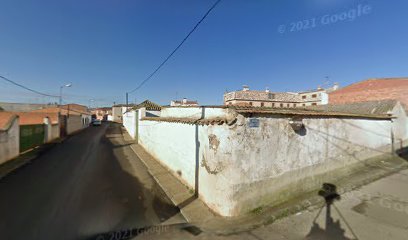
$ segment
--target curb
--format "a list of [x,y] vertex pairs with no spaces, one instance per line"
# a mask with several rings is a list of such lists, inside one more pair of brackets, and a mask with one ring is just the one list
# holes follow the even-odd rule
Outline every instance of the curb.
[[200,198],[196,198],[189,188],[172,173],[167,167],[163,165],[153,157],[139,145],[136,144],[127,134],[126,130],[122,128],[122,137],[127,141],[133,142],[130,146],[130,148],[140,160],[146,168],[148,172],[174,205],[180,209],[180,212],[187,222],[192,223],[199,222],[203,217],[209,219],[217,218],[217,217]]
[[[194,222],[189,216],[182,207],[180,212],[188,222],[194,224],[202,229],[202,230],[225,236],[250,231],[259,227],[271,224],[278,220],[300,212],[312,210],[325,203],[322,197],[317,195],[318,188],[315,190],[304,194],[296,198],[275,206],[261,206],[259,211],[254,211],[242,216],[236,217],[206,216],[200,215],[201,219],[206,221]],[[350,175],[334,181],[338,188],[338,193],[342,195],[348,192],[354,191],[370,183],[391,175],[398,173],[400,171],[408,168],[408,164],[405,163],[399,166],[394,164],[403,160],[389,156],[370,162],[366,162],[362,168]],[[163,183],[158,177],[163,175],[156,176],[149,167],[149,164],[136,147],[136,143],[132,139],[133,143],[129,146],[135,154],[143,163],[146,167],[149,173],[155,180],[176,207],[180,204],[176,201]],[[388,169],[383,166],[381,162],[386,162],[393,163],[394,170]],[[125,140],[126,129],[122,129],[122,135]],[[361,172],[363,168],[369,170],[369,173]],[[170,171],[163,166],[167,170],[167,174],[172,175]],[[194,211],[192,207],[189,211]],[[377,165],[379,161],[381,164]]]
[[68,139],[68,137],[64,137],[62,138],[54,139],[53,141],[49,142],[25,151],[21,153],[20,154],[20,155],[0,165],[0,180],[6,177],[21,168],[30,163],[44,153],[52,148],[56,145],[62,143],[66,140]]

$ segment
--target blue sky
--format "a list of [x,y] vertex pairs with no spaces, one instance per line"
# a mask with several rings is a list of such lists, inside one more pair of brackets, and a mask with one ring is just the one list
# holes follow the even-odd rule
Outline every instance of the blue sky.
[[[294,91],[314,88],[325,82],[325,76],[329,76],[330,82],[339,82],[341,86],[372,77],[408,76],[408,32],[406,11],[408,2],[404,0],[387,1],[383,0],[223,0],[166,65],[146,84],[138,91],[130,95],[131,102],[149,99],[162,104],[167,104],[177,96],[197,100],[202,104],[222,104],[223,92],[239,89],[245,83],[252,89],[264,89],[268,86],[271,91]],[[69,1],[41,0],[0,0],[0,74],[34,89],[51,94],[58,94],[59,86],[71,82],[73,86],[64,90],[64,101],[88,104],[90,99],[94,99],[93,106],[108,105],[125,101],[125,92],[134,88],[153,71],[167,55],[171,52],[215,1],[203,0],[73,0]],[[0,81],[0,101],[37,102],[58,101],[29,93],[10,84]],[[351,21],[350,12],[359,7],[369,6],[370,10]],[[291,33],[293,23],[303,21],[298,30]],[[305,25],[309,19],[309,27],[313,18],[315,27],[306,29]],[[328,24],[328,16],[336,15]],[[280,33],[281,25],[285,26],[285,31]],[[346,19],[334,21],[341,16]]]

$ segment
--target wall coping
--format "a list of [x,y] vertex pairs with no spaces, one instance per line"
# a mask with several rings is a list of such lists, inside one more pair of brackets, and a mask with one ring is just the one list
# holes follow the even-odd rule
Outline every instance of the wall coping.
[[19,116],[14,114],[14,115],[11,116],[8,121],[4,126],[5,127],[0,128],[0,132],[5,132],[9,130],[15,120],[19,118]]
[[144,117],[140,120],[147,121],[170,122],[175,123],[187,124],[196,125],[223,125],[224,123],[230,125],[236,122],[236,118],[232,119],[222,118],[211,118],[207,119],[195,118],[182,118],[162,117]]

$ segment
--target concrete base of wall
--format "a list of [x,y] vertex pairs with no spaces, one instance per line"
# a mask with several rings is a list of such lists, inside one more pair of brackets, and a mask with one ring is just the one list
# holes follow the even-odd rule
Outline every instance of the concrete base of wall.
[[[323,165],[310,167],[290,172],[272,179],[268,179],[246,185],[242,185],[234,187],[241,190],[234,194],[233,198],[238,203],[233,214],[234,216],[245,214],[263,206],[275,206],[295,199],[300,196],[320,189],[323,183],[336,183],[346,181],[349,177],[358,173],[382,170],[390,172],[394,171],[389,166],[389,160],[395,156],[391,154],[382,154],[377,156],[348,165],[343,167],[339,167],[329,171],[324,171],[328,167]],[[394,170],[401,170],[397,168]]]

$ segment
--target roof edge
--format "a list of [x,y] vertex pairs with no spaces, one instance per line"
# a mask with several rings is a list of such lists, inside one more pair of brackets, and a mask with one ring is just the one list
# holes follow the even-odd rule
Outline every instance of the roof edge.
[[0,128],[0,132],[4,132],[9,130],[11,126],[14,121],[15,120],[19,118],[19,116],[15,114],[11,115],[11,116],[8,121],[5,125],[4,127]]

